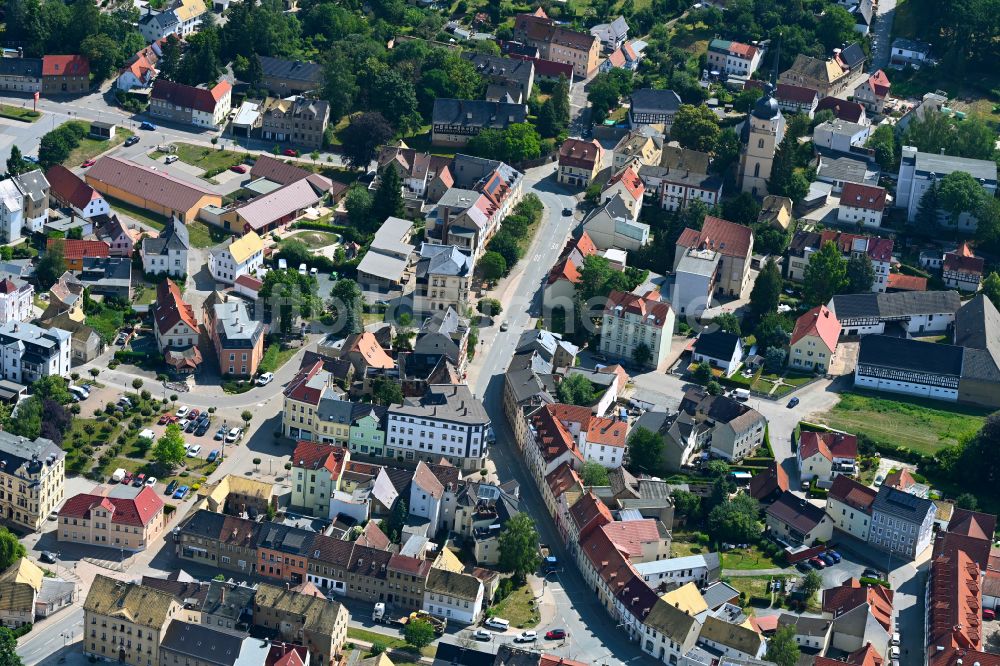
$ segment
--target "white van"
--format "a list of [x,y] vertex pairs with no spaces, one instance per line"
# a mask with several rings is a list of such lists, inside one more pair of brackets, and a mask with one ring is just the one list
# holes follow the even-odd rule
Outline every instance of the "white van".
[[278,267],[280,270],[284,270],[288,268],[287,260],[283,258],[279,258],[278,263]]
[[734,392],[734,396],[737,400],[742,401],[747,401],[750,396],[750,391],[747,389],[736,389]]
[[310,274],[313,278],[318,276],[318,267],[314,267],[310,269]]
[[307,275],[307,266],[305,263],[301,263],[298,269],[299,274],[304,276]]
[[496,617],[487,619],[483,625],[498,631],[507,631],[509,628],[509,621],[502,618],[497,618]]

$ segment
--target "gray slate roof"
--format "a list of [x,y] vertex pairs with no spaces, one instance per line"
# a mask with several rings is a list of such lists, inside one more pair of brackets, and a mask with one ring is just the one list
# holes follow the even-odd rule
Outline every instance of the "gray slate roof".
[[930,500],[916,496],[889,486],[883,485],[876,496],[873,506],[873,512],[878,512],[916,524],[921,524],[924,520],[928,513],[934,514],[936,510],[934,503]]
[[190,247],[189,234],[186,225],[177,218],[173,218],[171,222],[167,224],[165,228],[160,234],[158,238],[147,238],[143,240],[142,249],[143,254],[150,255],[164,255],[170,250],[187,251]]
[[420,251],[421,257],[417,264],[417,275],[421,277],[428,275],[437,275],[460,276],[467,275],[471,272],[472,264],[470,258],[455,246],[423,243]]
[[305,61],[291,60],[262,56],[258,56],[264,77],[283,78],[318,85],[322,80],[322,66],[317,63]]
[[235,635],[215,630],[206,625],[189,623],[176,619],[170,622],[161,641],[160,648],[191,657],[201,663],[207,663],[222,666],[232,666],[239,656],[243,639]]
[[428,418],[472,425],[489,424],[490,418],[479,399],[475,397],[467,385],[452,385],[436,384],[430,386],[428,392],[420,398],[407,399],[402,405],[391,405],[387,412],[419,418]]
[[505,129],[510,123],[524,123],[527,118],[527,106],[523,104],[514,104],[481,100],[466,100],[437,98],[434,103],[432,115],[432,125],[439,125],[486,129],[486,128]]
[[630,99],[632,113],[668,113],[677,111],[681,103],[679,96],[673,90],[656,90],[648,88],[643,88],[632,92]]
[[961,306],[961,300],[958,291],[926,291],[919,292],[844,294],[834,296],[828,306],[841,323],[847,319],[877,317],[881,319],[893,319],[908,316],[928,314],[955,314]]
[[963,365],[963,351],[961,347],[883,335],[870,335],[862,338],[859,346],[858,365],[871,365],[932,374],[944,377],[948,376],[957,377],[962,375]]

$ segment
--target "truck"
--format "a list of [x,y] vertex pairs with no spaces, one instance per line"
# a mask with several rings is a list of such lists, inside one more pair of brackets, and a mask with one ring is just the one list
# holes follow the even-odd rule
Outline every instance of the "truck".
[[432,615],[424,611],[415,611],[407,615],[401,617],[391,614],[387,611],[385,603],[380,602],[375,604],[372,617],[372,621],[388,624],[393,624],[404,626],[409,622],[416,620],[422,620],[431,624],[437,636],[443,635],[446,627],[446,620]]
[[111,480],[116,483],[121,483],[125,477],[127,472],[124,468],[118,468],[112,473]]

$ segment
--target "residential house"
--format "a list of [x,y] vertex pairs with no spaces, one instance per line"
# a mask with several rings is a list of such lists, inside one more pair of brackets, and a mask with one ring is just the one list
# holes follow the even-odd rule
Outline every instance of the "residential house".
[[790,114],[803,113],[811,119],[815,114],[820,97],[816,89],[803,86],[779,82],[776,87],[774,97],[782,111]]
[[[872,131],[872,126],[835,118],[817,125],[813,131],[813,141],[815,146],[839,153],[854,154],[866,143]],[[866,156],[862,153],[862,157]]]
[[634,221],[633,214],[622,197],[616,195],[589,213],[583,221],[584,230],[598,249],[605,250],[616,248],[631,251],[639,250],[649,242],[649,225]]
[[879,114],[883,112],[885,102],[889,95],[891,85],[887,75],[880,69],[870,75],[866,81],[862,81],[854,90],[854,101],[860,103],[870,112]]
[[172,11],[176,16],[179,24],[175,34],[182,38],[186,37],[197,31],[203,17],[208,10],[203,0],[179,0],[174,5]]
[[[198,509],[175,528],[175,552],[180,559],[239,574],[244,576],[257,571],[257,540],[262,524],[252,520],[231,516],[205,509]],[[245,509],[251,506],[234,502],[230,505],[237,509]]]
[[302,216],[307,210],[321,205],[331,188],[331,181],[320,174],[310,174],[306,178],[295,181],[243,203],[227,209],[220,215],[220,226],[226,230],[242,234],[252,232],[263,235],[281,228]]
[[831,184],[831,194],[837,194],[842,191],[844,184],[850,182],[860,183],[873,186],[877,186],[880,173],[878,166],[862,158],[824,151],[818,154],[816,178],[819,182]]
[[324,390],[333,387],[333,375],[323,367],[323,362],[318,360],[311,364],[303,366],[284,389],[283,434],[288,438],[309,440],[318,439],[314,434],[314,418]]
[[932,501],[890,487],[883,486],[879,490],[873,503],[872,522],[867,542],[878,549],[913,560],[917,558],[931,543],[933,526],[936,510]]
[[391,370],[395,365],[392,358],[379,343],[374,334],[368,330],[364,332],[350,335],[345,339],[341,348],[340,358],[351,362],[357,374],[362,375],[370,368],[380,370]]
[[300,584],[306,580],[307,559],[312,551],[312,541],[316,533],[312,531],[285,524],[275,523],[263,523],[257,535],[256,545],[257,561],[257,573],[262,576],[286,581],[292,585]]
[[45,329],[32,324],[16,321],[9,321],[0,325],[0,370],[4,379],[27,385],[43,377],[58,375],[65,377],[71,373],[71,337],[69,333],[60,329]]
[[345,606],[339,602],[322,596],[305,594],[281,587],[264,583],[258,587],[253,604],[253,621],[256,626],[277,631],[283,640],[299,643],[307,649],[311,660],[315,660],[318,665],[336,661],[346,640],[350,615]]
[[384,406],[355,403],[352,411],[351,424],[349,431],[349,448],[353,452],[380,457],[384,454],[386,431],[386,410]]
[[721,572],[720,557],[717,552],[706,553],[634,563],[635,569],[638,575],[652,588],[661,593],[671,589],[691,583],[703,587],[718,580]]
[[137,26],[141,34],[147,43],[155,43],[179,32],[181,27],[177,14],[171,9],[157,12],[147,5],[146,11],[139,19]]
[[601,41],[591,34],[576,31],[558,24],[547,16],[541,8],[530,14],[518,14],[514,18],[513,40],[537,49],[537,55],[542,59],[573,66],[572,77],[580,80],[589,78],[597,69],[601,50]]
[[643,635],[639,636],[642,651],[665,664],[672,664],[678,662],[695,647],[703,624],[693,615],[672,605],[661,598],[657,598],[645,620]]
[[182,277],[187,275],[188,253],[190,246],[188,230],[185,224],[179,219],[174,216],[157,238],[144,238],[140,250],[144,273],[151,275],[165,274],[171,277]]
[[[452,187],[454,181],[450,168],[452,161],[450,157],[438,156],[408,148],[405,144],[396,146],[385,146],[377,158],[379,174],[391,165],[395,167],[402,181],[402,189],[405,206],[416,213],[421,209],[424,202],[436,203],[448,188]],[[372,180],[372,188],[376,188],[380,178]]]
[[261,85],[271,93],[283,98],[289,95],[298,95],[317,90],[323,85],[322,65],[314,62],[276,58],[258,55],[262,73]]
[[581,139],[570,138],[562,143],[559,150],[557,179],[559,183],[586,188],[593,180],[601,166],[603,151],[599,142],[595,139],[588,141]]
[[597,253],[597,249],[587,232],[583,231],[579,237],[570,239],[563,251],[561,257],[549,271],[543,290],[543,306],[546,312],[551,313],[555,307],[561,308],[565,311],[572,306],[577,284],[580,278],[579,271],[585,257]]
[[86,170],[85,180],[88,184],[102,194],[119,199],[143,209],[168,218],[177,217],[183,223],[194,221],[203,207],[210,206],[221,207],[222,199],[220,195],[159,170],[113,156],[105,156],[98,159],[95,165]]
[[142,551],[154,541],[162,531],[166,523],[163,500],[152,486],[134,488],[126,484],[113,486],[106,494],[92,493],[82,493],[68,499],[58,512],[57,540],[61,542],[81,543],[134,552]]
[[445,146],[462,147],[474,136],[478,135],[484,129],[505,130],[510,124],[527,122],[527,105],[504,102],[494,102],[483,100],[465,100],[438,98],[434,102],[432,114],[432,144],[436,146]]
[[843,91],[844,87],[850,80],[849,72],[837,58],[822,60],[799,53],[789,69],[781,73],[777,83],[795,85],[801,87],[816,90],[821,97],[831,96]]
[[674,118],[681,104],[679,96],[673,90],[656,90],[648,88],[643,88],[633,91],[630,97],[630,106],[628,115],[629,125],[632,129],[638,129],[645,126],[654,125],[665,134],[669,134]]
[[208,268],[215,281],[230,284],[235,283],[236,279],[243,275],[255,276],[263,265],[263,240],[253,231],[249,231],[238,239],[234,237],[229,241],[212,250],[209,255]]
[[883,214],[886,207],[887,194],[884,188],[852,183],[846,183],[841,193],[837,216],[839,222],[855,224],[868,228],[877,228],[881,226]]
[[794,634],[794,640],[799,647],[808,650],[807,654],[822,654],[829,648],[833,626],[833,622],[827,618],[796,615],[781,613],[778,618],[777,628],[791,627]]
[[983,258],[975,256],[972,250],[967,242],[963,242],[955,251],[945,253],[942,264],[942,277],[947,288],[954,289],[965,292],[975,292],[981,290],[985,263]]
[[192,306],[184,301],[176,284],[168,278],[158,283],[156,300],[151,308],[154,322],[154,332],[158,349],[164,356],[166,362],[178,373],[190,373],[198,368],[202,360],[198,346],[200,331]]
[[763,504],[767,504],[776,499],[782,493],[789,490],[788,476],[782,465],[772,460],[765,469],[754,474],[751,479],[748,491],[751,496]]
[[765,521],[768,528],[775,536],[794,545],[800,544],[809,546],[818,541],[829,541],[832,536],[833,523],[823,509],[791,493],[786,491],[765,510]]
[[76,584],[54,576],[45,576],[40,568],[26,557],[22,556],[11,564],[0,576],[0,625],[12,629],[16,629],[34,624],[37,618],[44,618],[76,601]]
[[719,72],[723,77],[734,76],[749,79],[759,66],[764,52],[758,47],[738,42],[720,39],[714,39],[709,42],[707,54],[707,64],[710,70]]
[[839,321],[825,305],[820,305],[801,315],[796,321],[789,343],[789,366],[794,369],[822,373],[828,372],[836,351],[841,329]]
[[35,318],[33,306],[34,286],[27,281],[17,277],[5,277],[0,282],[0,325],[9,322],[23,322]]
[[462,57],[470,61],[487,83],[485,97],[486,101],[502,102],[506,101],[525,105],[530,97],[534,82],[535,66],[530,60],[523,60],[470,51],[462,53]]
[[[51,511],[62,503],[65,478],[65,453],[50,440],[40,437],[32,440],[6,432],[0,432],[0,481],[9,489],[0,500],[0,510],[6,521],[13,526],[29,532],[37,531],[43,526]],[[7,375],[3,378],[19,382],[18,378]],[[14,340],[8,339],[3,341],[6,348]]]
[[211,626],[215,631],[244,638],[248,629],[250,628],[255,588],[242,582],[238,584],[227,581],[213,580],[204,585],[203,599],[200,605],[200,624]]
[[158,78],[154,83],[150,97],[149,115],[153,117],[180,124],[189,124],[205,128],[217,128],[227,117],[231,108],[232,85],[224,80],[210,89],[191,86]]
[[[124,222],[116,215],[112,215],[105,224],[94,231],[98,239],[108,244],[110,256],[117,257],[131,257],[146,232],[141,230],[135,226],[131,226]],[[149,235],[156,236],[157,232],[148,232]]]
[[[14,183],[22,198],[23,203],[21,224],[24,229],[36,233],[42,231],[49,218],[48,212],[50,201],[50,184],[39,168],[19,174],[10,179]],[[0,234],[4,233],[4,229],[0,228]],[[14,236],[8,236],[11,240],[15,240]]]
[[[724,659],[763,659],[767,646],[767,640],[755,629],[745,625],[732,623],[715,615],[709,615],[704,618],[704,622],[699,637],[699,646],[703,648],[709,648],[720,651],[724,655]],[[720,582],[717,587],[725,584]]]
[[235,666],[243,658],[263,659],[267,652],[259,639],[248,637],[244,631],[239,635],[221,630],[215,627],[174,619],[169,624],[159,645],[160,664],[179,662],[194,666]]
[[627,38],[629,30],[628,24],[623,16],[620,16],[613,21],[609,23],[598,24],[590,29],[590,34],[597,38],[601,43],[605,52],[611,53],[620,48],[625,42]]
[[848,294],[834,296],[828,306],[831,312],[838,320],[842,328],[841,335],[850,337],[872,335],[881,335],[899,326],[909,335],[928,335],[945,333],[954,322],[962,302],[957,291],[938,291],[933,292],[913,292]]
[[46,245],[47,250],[57,247],[61,248],[67,269],[71,271],[83,271],[84,258],[106,258],[110,256],[110,249],[108,244],[104,241],[55,238],[48,238]]
[[613,149],[612,167],[616,172],[628,165],[638,169],[645,165],[652,166],[659,166],[662,155],[663,138],[655,132],[645,132],[641,130],[632,130],[625,134]]
[[470,326],[468,320],[459,316],[454,309],[449,307],[445,310],[436,312],[423,321],[414,342],[413,351],[417,353],[434,354],[442,354],[463,373],[468,361],[467,351]]
[[930,56],[932,47],[928,43],[900,37],[893,40],[890,50],[890,66],[901,69],[907,66],[918,68],[923,65],[931,63]]
[[223,375],[241,377],[254,377],[263,356],[263,345],[266,326],[260,321],[251,319],[244,302],[240,299],[231,299],[227,296],[224,302],[215,304],[207,310],[205,323],[219,362],[220,370]]
[[90,88],[90,64],[86,57],[79,55],[45,55],[42,59],[42,70],[41,93],[46,96],[86,93]]
[[293,96],[283,99],[267,98],[261,107],[261,137],[266,141],[274,141],[278,143],[290,143],[308,150],[317,150],[323,147],[325,134],[330,118],[330,102],[298,96]]
[[113,660],[133,666],[161,666],[159,648],[169,624],[182,613],[182,605],[170,593],[135,583],[122,581],[98,574],[91,585],[83,607],[84,614],[82,640],[84,654],[97,659]]
[[820,487],[828,488],[836,477],[843,474],[853,475],[857,472],[858,444],[856,436],[837,432],[822,432],[803,430],[800,435],[796,455],[801,481],[808,481],[815,479]]
[[609,358],[625,359],[645,367],[657,367],[666,359],[674,329],[674,312],[670,304],[650,297],[616,291],[609,294],[602,318],[601,352]]
[[692,388],[686,392],[679,406],[679,412],[673,423],[669,426],[667,446],[664,453],[668,463],[672,463],[670,449],[676,446],[686,451],[707,448],[711,454],[726,460],[737,461],[753,454],[763,443],[766,420],[758,411],[737,400],[724,396],[712,396],[700,388]]
[[695,340],[692,352],[692,363],[708,363],[711,367],[721,369],[723,377],[729,377],[743,364],[744,350],[740,336],[735,334],[720,330],[716,330],[712,332],[702,331]]
[[758,225],[767,225],[772,227],[781,231],[787,231],[793,222],[792,209],[793,203],[790,198],[773,195],[769,195],[764,198],[757,220]]
[[407,399],[400,405],[390,405],[387,411],[387,454],[392,457],[402,457],[407,460],[423,460],[434,462],[444,459],[463,470],[480,469],[487,452],[487,436],[491,429],[490,420],[481,403],[472,393],[467,385],[457,385],[432,385],[428,393],[417,399]]
[[614,469],[623,465],[629,424],[616,419],[598,416],[592,413],[590,407],[559,404],[552,404],[545,408],[557,419],[574,439],[577,447],[585,461],[596,462],[609,469]]
[[861,584],[856,578],[849,578],[838,587],[826,589],[822,592],[823,612],[834,619],[832,642],[834,648],[853,652],[862,648],[866,645],[871,649],[877,649],[884,653],[888,652],[889,645],[893,630],[893,591],[879,585]]
[[[891,266],[894,243],[893,239],[827,230],[820,232],[801,231],[796,233],[789,246],[789,255],[788,278],[795,281],[802,281],[811,256],[818,251],[828,242],[832,242],[846,260],[856,256],[865,255],[871,260],[875,275],[871,290],[876,293],[886,291]],[[849,184],[845,184],[845,191],[852,191]]]
[[482,582],[473,575],[460,572],[454,572],[432,567],[428,574],[424,594],[424,610],[437,617],[463,624],[476,624],[482,615],[484,599],[484,587]]
[[[677,271],[684,257],[691,251],[701,252],[708,251],[718,255],[718,276],[714,292],[720,295],[740,298],[746,295],[749,284],[750,262],[753,246],[753,234],[749,227],[733,223],[716,217],[706,216],[701,230],[685,229],[678,239],[674,259],[674,270]],[[673,302],[681,304],[680,312],[684,313],[685,300],[674,297]]]
[[41,58],[25,58],[21,57],[11,58],[5,57],[0,59],[0,90],[6,92],[29,93],[40,92],[43,66]]
[[632,222],[637,224],[644,200],[645,187],[643,181],[632,166],[627,166],[613,175],[604,186],[600,195],[600,203],[606,203],[616,197],[620,198],[631,215]]
[[341,447],[318,442],[298,441],[291,459],[292,466],[291,479],[293,484],[291,502],[292,506],[303,509],[311,515],[326,518],[330,516],[330,500],[337,489],[344,464],[351,458],[349,452]]
[[601,63],[600,68],[600,72],[607,72],[616,68],[625,69],[631,71],[637,71],[642,55],[643,51],[640,47],[644,44],[640,42],[625,42],[616,50],[609,55],[608,58]]
[[[136,88],[144,90],[150,89],[159,72],[156,66],[162,53],[158,40],[153,43],[137,52],[131,59],[118,73],[115,83],[116,90],[127,92]],[[143,15],[140,19],[140,32],[142,27]]]
[[833,522],[834,528],[850,535],[864,542],[868,541],[871,525],[873,506],[877,492],[871,488],[860,483],[845,475],[836,475],[828,491],[826,512]]
[[827,110],[831,111],[835,119],[861,125],[870,125],[871,121],[867,118],[865,107],[860,103],[835,97],[824,97],[818,103],[816,109],[817,113]]
[[[645,195],[649,202],[657,203],[664,210],[675,211],[685,208],[691,201],[701,201],[710,207],[715,205],[721,201],[723,181],[719,176],[694,169],[687,166],[667,166],[643,165],[639,167],[638,174],[645,186]],[[694,153],[685,149],[685,153]]]
[[473,273],[474,259],[454,246],[433,244],[425,242],[421,244],[420,255],[415,267],[416,285],[414,296],[414,311],[422,315],[452,308],[462,313],[470,306],[469,291]]
[[77,276],[80,282],[94,295],[117,298],[126,301],[131,301],[132,295],[132,288],[131,273],[132,263],[130,259],[125,257],[97,257],[85,256],[82,261],[82,267]]
[[[977,180],[989,196],[994,196],[997,188],[997,165],[994,161],[963,158],[940,154],[919,152],[914,146],[903,146],[895,202],[896,207],[906,209],[908,223],[915,221],[922,197],[932,184],[949,174],[958,171],[967,173]],[[952,216],[942,213],[940,219],[942,225],[967,233],[975,231],[977,223],[973,214],[967,211],[960,214],[956,223]]]

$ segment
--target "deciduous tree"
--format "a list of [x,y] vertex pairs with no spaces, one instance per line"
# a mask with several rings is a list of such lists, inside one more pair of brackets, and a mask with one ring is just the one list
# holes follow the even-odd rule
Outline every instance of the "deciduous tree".
[[773,257],[767,260],[764,267],[758,275],[750,294],[749,311],[751,322],[757,322],[767,313],[776,311],[779,304],[782,285],[782,279],[780,271]]
[[384,116],[378,110],[361,114],[354,118],[341,134],[343,153],[349,164],[355,168],[367,168],[376,155],[378,148],[386,143],[394,134],[393,128]]
[[539,537],[532,518],[526,513],[520,513],[507,521],[500,533],[498,540],[499,555],[498,566],[502,571],[512,573],[515,580],[523,582],[528,574],[534,572],[540,564]]
[[853,294],[870,292],[872,286],[875,280],[875,273],[873,264],[870,258],[867,254],[856,254],[849,259],[846,266],[846,286],[842,289],[842,293],[848,293]]
[[158,440],[151,453],[154,460],[166,468],[171,470],[182,463],[185,458],[186,452],[181,429],[177,424],[171,424],[167,426],[164,434]]
[[803,279],[804,285],[803,289],[805,301],[811,306],[825,304],[844,287],[846,280],[847,261],[842,257],[840,251],[832,241],[827,241],[820,249],[811,256],[805,270]]
[[764,658],[766,660],[774,663],[778,666],[795,666],[800,656],[800,650],[798,645],[795,640],[795,629],[793,625],[780,626],[768,642],[768,646]]
[[628,470],[634,473],[656,474],[663,468],[662,456],[665,445],[662,435],[642,427],[633,430],[628,439]]
[[682,147],[703,152],[712,152],[715,148],[721,131],[719,127],[717,116],[705,105],[695,106],[682,103],[676,113],[671,130],[671,138],[679,142]]
[[602,465],[595,461],[591,460],[584,463],[581,469],[580,476],[582,483],[586,486],[606,486],[609,482],[608,470]]

